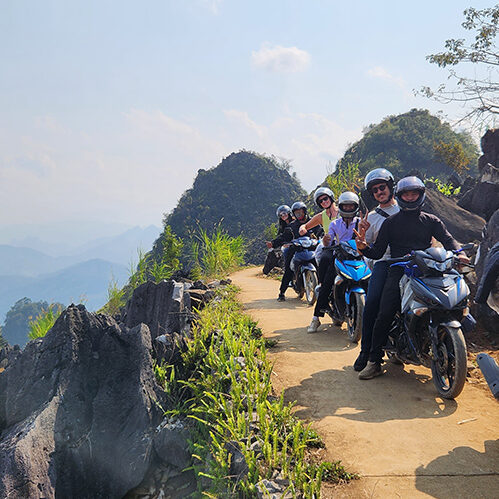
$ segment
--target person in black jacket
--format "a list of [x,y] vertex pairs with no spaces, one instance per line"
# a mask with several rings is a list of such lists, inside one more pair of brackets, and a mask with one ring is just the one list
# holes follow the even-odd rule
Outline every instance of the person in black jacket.
[[[356,240],[358,249],[364,256],[376,260],[382,257],[389,245],[392,258],[404,256],[415,250],[423,250],[431,246],[432,237],[441,242],[446,250],[459,250],[460,246],[449,233],[441,220],[434,215],[420,211],[425,199],[425,184],[418,178],[413,176],[404,178],[398,182],[395,195],[401,211],[389,217],[382,225],[375,243],[370,248],[365,239],[365,230],[360,226]],[[383,347],[386,343],[390,325],[400,305],[399,282],[404,270],[400,267],[390,267],[382,293],[378,314],[373,328],[371,348],[369,354],[369,360],[366,366],[359,374],[359,379],[370,379],[383,373],[381,366],[383,354]],[[460,253],[459,257],[462,263],[468,263],[469,259],[465,255]]]
[[[285,229],[281,235],[272,242],[273,246],[276,241],[278,245],[280,245],[291,242],[293,239],[301,237],[299,231],[300,226],[308,222],[310,219],[307,214],[307,208],[304,202],[295,202],[290,209],[295,218]],[[296,251],[295,246],[290,246],[283,251],[285,265],[278,298],[278,301],[285,301],[285,293],[293,277],[293,272],[290,267],[291,261]],[[311,237],[319,238],[323,233],[321,226],[316,226],[308,231],[305,235]]]

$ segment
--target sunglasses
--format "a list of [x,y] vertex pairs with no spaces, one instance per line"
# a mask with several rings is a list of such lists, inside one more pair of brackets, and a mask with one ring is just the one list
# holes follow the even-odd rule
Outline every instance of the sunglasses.
[[328,196],[325,196],[318,199],[318,201],[319,204],[321,204],[325,201],[330,199],[329,198]]
[[371,188],[371,190],[372,194],[376,194],[378,191],[381,192],[386,191],[384,190],[388,187],[387,186],[386,184],[380,184],[382,185],[375,186]]

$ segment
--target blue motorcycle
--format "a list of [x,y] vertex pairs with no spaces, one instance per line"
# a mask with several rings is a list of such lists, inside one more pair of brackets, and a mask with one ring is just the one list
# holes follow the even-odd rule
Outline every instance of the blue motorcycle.
[[355,240],[349,240],[332,247],[335,255],[335,264],[336,276],[333,288],[331,304],[331,308],[333,312],[333,319],[336,325],[340,325],[346,321],[347,323],[347,333],[351,342],[358,342],[361,336],[362,330],[362,319],[368,283],[371,273],[363,257],[357,250],[356,244]]
[[317,270],[315,260],[315,250],[319,241],[306,236],[292,240],[290,245],[294,247],[296,251],[290,263],[290,267],[293,272],[293,280],[291,284],[300,299],[305,295],[308,305],[314,305],[316,298],[315,289],[318,283],[317,274]]

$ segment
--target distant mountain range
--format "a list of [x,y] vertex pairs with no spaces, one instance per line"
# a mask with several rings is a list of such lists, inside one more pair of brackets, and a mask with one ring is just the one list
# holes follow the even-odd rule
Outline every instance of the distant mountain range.
[[[64,246],[58,247],[68,252],[57,255],[57,248],[54,244],[51,255],[35,249],[6,244],[0,245],[0,322],[4,319],[6,313],[19,298],[27,297],[34,301],[43,300],[50,302],[56,301],[66,304],[79,301],[81,296],[86,297],[86,304],[90,311],[100,307],[106,302],[108,285],[112,275],[121,287],[127,280],[131,263],[137,263],[139,249],[147,253],[162,230],[158,227],[150,226],[145,228],[135,227],[115,235],[100,237],[86,242],[69,250]],[[37,237],[31,241],[41,243]]]

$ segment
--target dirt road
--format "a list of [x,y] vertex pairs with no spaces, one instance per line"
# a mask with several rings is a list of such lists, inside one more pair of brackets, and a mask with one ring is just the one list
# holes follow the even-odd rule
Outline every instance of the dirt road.
[[307,334],[306,329],[312,317],[312,309],[298,299],[292,290],[288,290],[286,303],[276,302],[279,282],[261,277],[260,268],[249,268],[233,275],[233,282],[241,288],[240,298],[247,312],[258,321],[265,335],[279,340],[278,345],[271,350],[271,359],[275,362],[273,383],[278,392],[284,390],[287,401],[297,400],[296,416],[312,423],[325,440],[328,460],[341,460],[350,471],[358,472],[362,478],[347,485],[323,489],[323,497],[382,498],[400,497],[473,498],[499,498],[499,403],[485,391],[468,383],[455,402],[437,397],[428,369],[411,366],[388,365],[386,375],[367,381],[360,381],[352,367],[359,350],[358,346],[349,342],[344,331],[333,326],[327,318],[317,333]]

